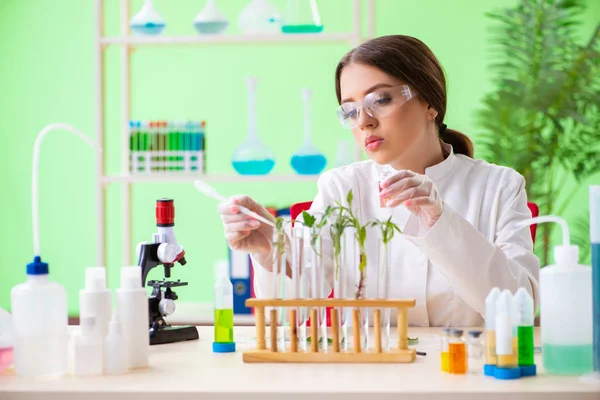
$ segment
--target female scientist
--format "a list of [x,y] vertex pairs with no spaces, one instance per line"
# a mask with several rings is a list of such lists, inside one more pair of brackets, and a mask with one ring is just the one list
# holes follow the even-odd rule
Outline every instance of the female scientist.
[[[311,212],[320,212],[337,201],[344,203],[349,189],[354,193],[353,207],[362,221],[391,218],[404,231],[392,239],[391,298],[416,298],[416,307],[408,312],[409,324],[417,326],[480,326],[485,316],[485,299],[492,288],[508,289],[513,293],[522,286],[539,302],[539,260],[534,254],[529,227],[517,227],[531,216],[527,203],[524,178],[514,170],[473,159],[473,145],[467,136],[449,128],[444,123],[446,108],[446,84],[443,70],[431,50],[419,40],[410,36],[394,35],[372,39],[347,53],[338,64],[335,76],[336,92],[339,105],[337,113],[342,126],[351,130],[356,141],[366,152],[370,159],[324,172],[318,179],[318,192],[311,206]],[[244,206],[272,219],[265,208],[246,196],[237,196],[219,205],[229,247],[252,254],[256,297],[271,297],[271,274],[272,228],[240,213],[235,204]],[[332,243],[323,239],[328,285],[333,284]],[[367,256],[374,260],[377,253],[376,243],[367,241]],[[352,293],[355,277],[348,273],[347,293]],[[366,297],[376,297],[376,292],[367,284]],[[380,182],[380,178],[388,170],[390,175]]]

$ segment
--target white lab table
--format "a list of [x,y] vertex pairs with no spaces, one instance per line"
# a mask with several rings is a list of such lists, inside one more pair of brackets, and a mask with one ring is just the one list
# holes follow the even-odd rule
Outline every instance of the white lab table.
[[545,375],[541,363],[541,354],[536,354],[539,376],[511,381],[501,381],[481,375],[449,375],[440,371],[440,357],[436,335],[440,333],[439,328],[409,328],[409,336],[418,336],[420,341],[415,348],[426,352],[427,356],[417,356],[416,362],[409,364],[250,364],[242,362],[242,350],[254,346],[255,329],[251,327],[235,327],[235,336],[239,349],[236,353],[216,354],[211,351],[212,327],[197,327],[201,340],[150,347],[150,368],[128,372],[124,375],[81,378],[70,376],[54,379],[33,380],[15,376],[12,370],[0,374],[0,400],[71,400],[80,399],[103,400],[140,399],[148,400],[227,399],[367,399],[419,399],[438,400],[459,399],[496,400],[519,399],[552,400],[600,400],[600,386],[580,382],[578,377]]

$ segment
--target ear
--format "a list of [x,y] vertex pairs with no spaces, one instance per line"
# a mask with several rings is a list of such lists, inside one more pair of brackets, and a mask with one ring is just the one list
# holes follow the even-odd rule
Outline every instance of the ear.
[[431,104],[428,104],[427,111],[427,116],[428,120],[432,120],[433,121],[437,117],[438,113],[432,106]]

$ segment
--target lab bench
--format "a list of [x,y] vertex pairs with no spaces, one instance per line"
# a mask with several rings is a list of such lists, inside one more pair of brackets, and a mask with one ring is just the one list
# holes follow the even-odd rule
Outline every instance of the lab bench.
[[[417,399],[440,400],[462,399],[493,400],[534,400],[600,400],[600,386],[580,382],[578,376],[545,375],[540,354],[534,355],[538,370],[538,376],[508,381],[502,381],[481,375],[452,375],[441,372],[438,336],[441,332],[441,328],[409,328],[409,336],[420,338],[415,348],[427,354],[408,364],[293,364],[243,363],[242,352],[255,347],[255,328],[250,326],[236,326],[234,332],[238,352],[217,354],[212,352],[213,329],[209,326],[198,326],[200,340],[149,347],[150,368],[113,376],[106,375],[86,378],[70,376],[54,379],[29,379],[15,376],[11,369],[0,374],[0,399],[15,400],[73,400],[77,399],[104,400],[116,400],[141,398],[145,400],[230,399],[354,399]],[[536,328],[535,343],[539,346],[539,328]]]

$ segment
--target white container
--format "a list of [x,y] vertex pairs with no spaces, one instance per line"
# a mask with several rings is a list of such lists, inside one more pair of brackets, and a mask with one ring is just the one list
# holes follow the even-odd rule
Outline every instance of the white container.
[[108,331],[108,326],[112,312],[112,304],[111,293],[106,286],[106,272],[104,267],[87,267],[85,273],[85,289],[80,290],[79,296],[80,308],[80,317],[93,317],[95,320],[94,329],[99,337],[104,338]]
[[121,268],[121,287],[116,290],[116,308],[119,322],[124,339],[125,351],[127,358],[127,364],[129,369],[148,368],[148,354],[150,342],[149,335],[149,316],[147,295],[145,290],[142,286],[141,267],[137,266],[127,266]]
[[27,265],[27,281],[17,285],[11,290],[11,306],[14,328],[14,367],[17,375],[28,377],[55,377],[65,375],[67,368],[68,344],[67,328],[68,324],[67,295],[63,286],[55,282],[49,281],[48,272],[48,264],[41,261],[40,257],[36,256],[33,262]]
[[95,325],[95,317],[80,317],[80,330],[77,335],[73,338],[74,342],[73,346],[74,352],[74,371],[75,375],[80,376],[101,375],[103,371],[103,341]]
[[562,218],[551,216],[531,218],[527,223],[554,222],[560,223],[563,229],[563,245],[554,247],[555,264],[545,267],[540,270],[540,299],[542,358],[545,371],[550,374],[576,375],[591,372],[593,368],[592,293],[592,282],[591,267],[578,264],[579,254],[579,247],[570,245],[568,225]]
[[127,368],[127,360],[125,352],[125,343],[116,314],[114,314],[109,325],[109,331],[104,342],[104,369],[107,374],[120,374],[126,372]]

